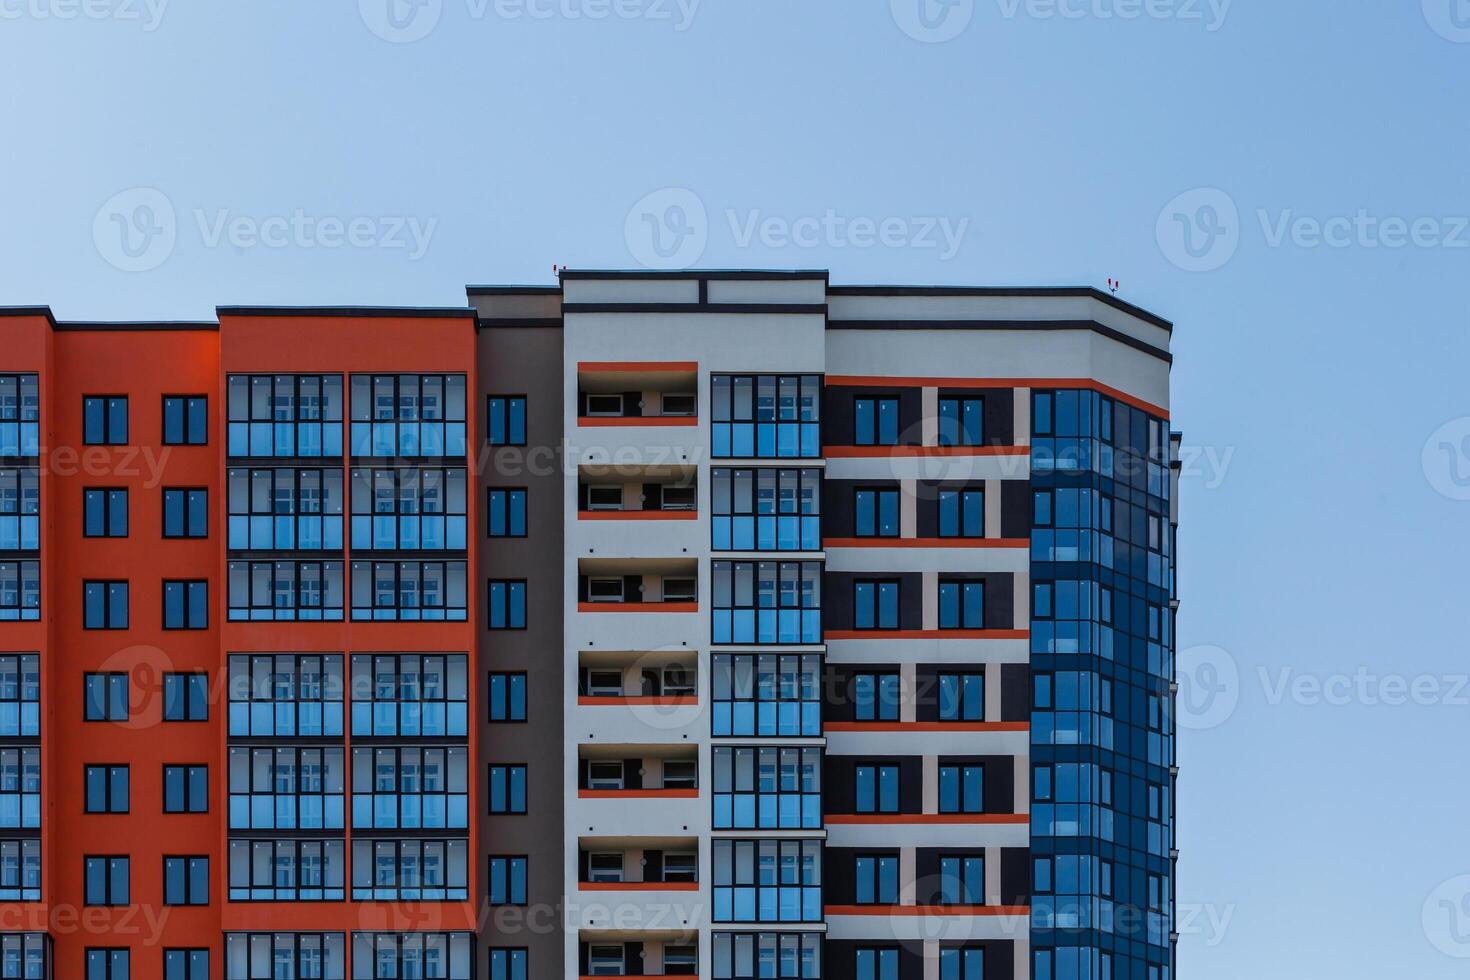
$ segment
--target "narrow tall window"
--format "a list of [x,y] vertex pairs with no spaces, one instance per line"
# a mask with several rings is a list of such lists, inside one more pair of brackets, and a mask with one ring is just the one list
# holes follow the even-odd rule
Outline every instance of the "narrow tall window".
[[126,396],[85,396],[84,400],[83,441],[85,445],[126,445],[128,441],[128,400]]
[[89,488],[84,490],[84,537],[128,537],[128,490],[123,488]]
[[167,630],[202,630],[208,628],[208,582],[203,580],[187,581],[164,580],[163,585],[163,628]]
[[488,422],[487,437],[490,445],[517,446],[526,446],[526,396],[489,396],[488,401]]
[[164,396],[163,404],[162,444],[167,445],[207,445],[207,398],[203,396]]
[[95,630],[119,630],[129,628],[129,586],[127,581],[86,581],[84,585],[84,628]]

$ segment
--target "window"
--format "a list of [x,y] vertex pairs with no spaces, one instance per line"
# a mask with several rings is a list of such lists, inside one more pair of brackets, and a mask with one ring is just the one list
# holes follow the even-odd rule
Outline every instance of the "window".
[[489,902],[493,905],[516,905],[523,906],[527,904],[527,857],[490,857],[489,862],[489,879],[488,884]]
[[661,580],[662,602],[676,602],[691,603],[697,601],[697,579],[692,577],[680,577],[664,576]]
[[128,400],[126,396],[86,396],[84,400],[84,420],[83,443],[87,445],[126,445],[128,441]]
[[1033,491],[1033,524],[1038,527],[1044,527],[1051,526],[1053,522],[1052,512],[1053,492],[1047,491]]
[[92,814],[112,813],[117,814],[129,812],[129,767],[125,765],[87,765],[85,769],[85,812]]
[[895,947],[858,947],[855,951],[855,971],[854,980],[899,980],[899,949]]
[[467,747],[414,747],[352,748],[352,824],[354,828],[464,829],[468,827]]
[[463,456],[466,452],[466,376],[459,374],[406,374],[402,375],[352,375],[351,382],[351,454],[358,457],[429,457]]
[[490,673],[489,678],[489,721],[494,722],[523,722],[527,720],[527,699],[526,695],[527,677],[526,673]]
[[617,791],[625,788],[624,762],[616,760],[590,760],[587,765],[586,788],[596,791]]
[[985,629],[985,587],[983,581],[941,581],[939,583],[939,601],[938,620],[940,629]]
[[697,946],[691,944],[679,945],[665,944],[664,949],[664,976],[697,976]]
[[713,642],[717,644],[808,644],[821,642],[821,582],[823,566],[820,562],[777,561],[713,561],[712,566]]
[[468,728],[468,658],[464,655],[379,654],[352,656],[352,735],[357,736],[466,736]]
[[712,548],[716,550],[813,551],[821,549],[821,471],[817,469],[729,468],[714,467],[711,471]]
[[357,621],[465,621],[467,617],[466,561],[404,561],[353,562],[351,579],[352,591],[352,618]]
[[[229,593],[229,620],[234,621],[339,621],[343,619],[343,563],[339,561],[285,561],[228,561]],[[369,577],[360,587],[364,606],[362,618],[372,618],[373,584]],[[377,563],[354,563],[354,568],[368,578]]]
[[984,492],[979,489],[940,489],[938,502],[939,518],[939,536],[943,538],[983,538],[985,534],[984,507]]
[[84,537],[128,537],[128,489],[89,488],[84,490]]
[[587,489],[587,506],[589,511],[597,512],[602,511],[619,511],[623,509],[623,489],[621,485],[589,485]]
[[620,945],[589,944],[587,948],[587,958],[589,974],[593,976],[621,976],[625,974],[624,947]]
[[163,767],[164,789],[163,812],[171,814],[196,813],[208,813],[208,767],[204,765],[167,765]]
[[167,445],[206,445],[208,441],[207,400],[206,396],[165,396],[163,400],[162,444]]
[[979,397],[940,397],[939,402],[938,446],[977,446],[983,444],[983,399]]
[[587,853],[587,881],[593,883],[619,883],[624,881],[624,857],[623,852]]
[[898,884],[899,860],[897,855],[858,855],[855,859],[855,903],[862,905],[893,905],[898,903]]
[[693,852],[667,852],[664,856],[663,881],[693,883],[697,881],[698,855]]
[[9,747],[0,749],[0,828],[40,828],[40,800],[41,772],[39,747]]
[[265,829],[339,830],[344,828],[344,757],[342,747],[317,748],[230,746],[228,750],[229,774],[229,827],[242,830]]
[[817,737],[822,734],[821,657],[816,655],[776,654],[716,654],[711,655],[712,675],[712,735],[719,736]]
[[526,580],[491,580],[489,584],[489,611],[488,628],[494,630],[508,629],[517,630],[526,629]]
[[984,769],[982,765],[968,764],[940,765],[938,770],[939,786],[939,813],[984,813]]
[[[263,839],[259,840],[229,840],[229,863],[228,897],[230,901],[340,901],[345,897],[344,876],[346,864],[343,840],[320,840]],[[376,869],[369,849],[354,867],[354,874],[366,873],[370,881]],[[354,847],[371,848],[377,841],[354,841]]]
[[[941,947],[940,952],[939,980],[984,980],[984,948]],[[1100,975],[1110,978],[1109,972]]]
[[853,680],[854,712],[856,721],[898,721],[900,716],[901,686],[900,676],[897,672],[881,673],[864,673],[855,674]]
[[317,736],[340,737],[344,732],[344,686],[341,655],[248,654],[230,656],[228,662],[228,734],[232,737],[257,736]]
[[84,675],[84,721],[126,721],[129,713],[129,679],[127,673],[89,673]]
[[711,379],[712,455],[717,458],[815,458],[821,455],[820,423],[821,377],[817,375],[715,375]]
[[623,579],[615,577],[588,577],[588,601],[595,603],[621,603],[625,601],[624,583]]
[[900,767],[896,765],[870,764],[860,764],[854,767],[855,791],[855,808],[857,813],[900,813]]
[[822,919],[822,846],[819,840],[781,840],[768,838],[760,840],[715,839],[711,841],[713,920],[719,922],[816,922]]
[[528,950],[524,948],[491,948],[489,952],[489,965],[490,973],[489,980],[528,980]]
[[341,457],[342,451],[343,388],[341,375],[230,375],[228,379],[228,455],[232,457]]
[[39,736],[39,659],[37,654],[0,654],[0,737],[22,737]]
[[351,546],[358,550],[461,550],[467,547],[467,524],[466,469],[411,467],[399,469],[355,469],[351,471]]
[[228,518],[228,545],[229,549],[286,550],[341,550],[343,546],[343,474],[341,469],[301,468],[239,469],[227,470]]
[[463,900],[468,897],[468,842],[464,840],[405,839],[401,840],[371,840],[359,838],[353,841],[352,896],[353,900],[395,900],[428,901]]
[[88,947],[86,951],[86,980],[130,980],[130,950],[123,948],[106,948]]
[[163,538],[207,538],[209,525],[207,489],[166,488],[163,492]]
[[397,980],[401,978],[421,978],[425,980],[470,980],[472,972],[473,938],[471,933],[410,932],[398,933],[359,933],[354,933],[352,958],[354,980]]
[[938,717],[941,722],[978,722],[984,720],[984,676],[980,673],[940,673],[938,677]]
[[129,890],[130,865],[128,856],[86,856],[84,860],[84,880],[85,904],[92,906],[119,906],[129,904]]
[[[41,897],[41,843],[38,838],[0,840],[0,901],[39,901]],[[4,954],[10,951],[0,951],[0,977],[18,977],[17,973],[2,969],[7,962]]]
[[208,720],[209,675],[204,673],[165,673],[164,678],[164,720],[186,722]]
[[663,789],[697,789],[697,762],[693,760],[681,760],[665,759],[662,785]]
[[[39,473],[35,468],[0,468],[0,551],[38,550],[40,538]],[[7,424],[0,420],[0,433]],[[6,454],[0,447],[0,458]]]
[[506,765],[492,764],[489,768],[489,812],[493,814],[523,814],[527,813],[526,798],[527,767],[523,765]]
[[900,533],[899,491],[895,489],[860,489],[855,491],[855,534],[859,537],[898,537]]
[[969,854],[941,854],[939,860],[939,894],[938,899],[940,904],[985,905],[985,889],[984,856],[980,853]]
[[40,617],[40,561],[25,561],[0,561],[0,621],[38,621]]
[[855,441],[858,446],[893,446],[899,443],[899,399],[895,397],[856,397],[854,401]]
[[946,582],[942,579],[939,583],[939,629],[985,629],[985,582]]
[[164,580],[163,585],[163,628],[167,630],[185,629],[200,630],[208,628],[208,582],[203,580],[182,581]]
[[35,374],[2,374],[0,378],[0,457],[39,457],[39,376]]
[[84,585],[84,629],[128,629],[129,616],[128,581],[86,581]]
[[[225,980],[345,980],[345,936],[341,933],[308,933],[274,932],[270,933],[226,933],[225,938]],[[372,960],[369,953],[366,963]]]
[[492,489],[488,490],[487,529],[489,537],[525,537],[527,533],[527,491],[523,489]]
[[900,624],[899,609],[900,582],[896,580],[857,580],[854,584],[854,628],[861,630],[897,630]]
[[714,794],[713,801],[714,824],[716,829],[817,829],[821,827],[821,750],[816,748],[774,747],[719,747],[713,749]]
[[527,442],[526,429],[526,396],[489,396],[488,401],[488,424],[487,435],[489,446],[525,446]]
[[164,954],[164,973],[163,980],[210,980],[209,971],[209,949],[165,949]]
[[164,893],[163,904],[168,905],[207,905],[209,901],[209,858],[204,856],[164,857]]
[[737,933],[715,932],[712,936],[712,979],[720,980],[817,980],[822,976],[821,965],[822,934],[818,933]]

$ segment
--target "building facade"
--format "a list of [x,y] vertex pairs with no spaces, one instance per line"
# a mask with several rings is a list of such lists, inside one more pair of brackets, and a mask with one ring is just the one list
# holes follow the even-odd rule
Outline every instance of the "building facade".
[[1175,976],[1173,642],[1177,485],[1169,420],[1169,323],[1095,290],[833,287],[823,272],[563,272],[556,287],[470,287],[464,309],[223,308],[206,324],[58,323],[44,307],[4,310],[0,387],[0,977],[522,980],[589,976],[905,980],[1171,980]]

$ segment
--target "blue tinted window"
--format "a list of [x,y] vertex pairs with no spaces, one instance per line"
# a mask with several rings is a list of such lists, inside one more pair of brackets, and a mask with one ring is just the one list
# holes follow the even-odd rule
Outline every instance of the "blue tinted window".
[[162,443],[166,445],[207,445],[207,400],[205,396],[166,396],[163,401]]
[[126,445],[128,440],[128,400],[126,396],[89,396],[84,398],[83,443],[89,445]]
[[496,948],[489,951],[490,975],[489,980],[527,980],[528,972],[528,951],[523,948]]
[[487,437],[490,445],[526,446],[526,396],[491,396],[488,400],[488,424]]
[[526,813],[526,789],[527,769],[526,765],[491,765],[489,771],[489,813],[522,814]]
[[492,673],[490,677],[489,694],[489,717],[491,722],[524,722],[527,716],[526,697],[527,676],[523,673]]
[[523,537],[527,535],[526,522],[527,491],[523,489],[490,489],[488,493],[487,525],[489,537]]
[[940,581],[939,586],[939,629],[983,629],[985,621],[984,612],[984,582],[972,582]]
[[489,903],[496,905],[525,905],[527,901],[527,857],[490,857],[489,862]]
[[84,537],[126,537],[128,533],[128,493],[126,489],[90,488],[84,490]]
[[984,813],[983,774],[983,765],[942,765],[939,769],[939,812],[944,813]]
[[84,581],[84,629],[127,629],[129,620],[128,585],[127,581]]
[[507,581],[490,581],[489,586],[489,613],[488,628],[493,629],[510,629],[517,630],[526,628],[526,582],[522,580],[509,580]]
[[854,585],[855,629],[897,629],[899,625],[899,582],[886,580],[879,581],[859,580]]

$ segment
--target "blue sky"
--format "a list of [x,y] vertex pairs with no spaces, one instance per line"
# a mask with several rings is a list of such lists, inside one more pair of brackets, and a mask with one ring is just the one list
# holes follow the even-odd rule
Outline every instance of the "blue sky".
[[[552,264],[606,268],[672,260],[710,266],[831,268],[834,281],[1009,285],[1122,283],[1121,296],[1175,320],[1174,415],[1192,455],[1183,490],[1180,644],[1189,729],[1181,735],[1180,874],[1182,977],[1464,976],[1470,939],[1470,848],[1463,757],[1468,709],[1462,550],[1470,520],[1470,293],[1467,84],[1470,80],[1470,1],[952,0],[820,0],[392,0],[228,4],[153,0],[0,0],[0,304],[48,303],[66,319],[207,318],[216,304],[463,304],[466,282],[552,282]],[[661,258],[648,229],[678,249]]]

